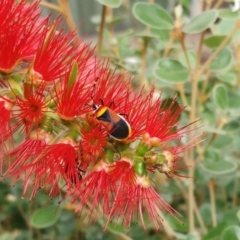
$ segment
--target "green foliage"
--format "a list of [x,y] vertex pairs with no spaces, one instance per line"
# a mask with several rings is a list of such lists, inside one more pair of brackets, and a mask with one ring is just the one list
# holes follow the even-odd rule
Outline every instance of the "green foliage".
[[228,100],[227,93],[226,89],[224,85],[216,85],[213,90],[213,95],[214,101],[217,107],[218,107],[223,110],[226,109],[227,109],[228,105]]
[[136,18],[141,22],[146,25],[153,28],[160,29],[172,29],[173,27],[173,20],[171,17],[163,8],[156,4],[140,3],[136,3],[133,8],[133,13]]
[[36,210],[31,217],[31,219],[30,221],[33,227],[38,228],[46,228],[56,223],[59,218],[61,214],[61,212],[60,210],[56,211],[56,206],[52,205],[49,205],[45,207],[37,210]]
[[155,75],[157,79],[161,81],[175,84],[178,83],[182,83],[188,80],[189,78],[189,73],[188,69],[183,66],[179,61],[172,59],[163,59],[158,62],[155,71]]
[[198,15],[194,18],[188,23],[183,26],[183,32],[187,33],[188,34],[194,34],[199,33],[205,30],[211,26],[216,20],[218,16],[218,12],[215,10],[208,10],[210,11],[206,11]]
[[113,8],[117,8],[122,4],[122,0],[97,0],[98,2],[108,7]]
[[[40,192],[34,202],[29,203],[24,199],[20,200],[21,196],[20,189],[18,185],[9,189],[5,183],[1,183],[0,190],[0,222],[1,226],[0,239],[57,239],[61,240],[82,239],[145,239],[149,240],[162,239],[174,239],[164,232],[169,227],[176,239],[183,240],[240,240],[240,176],[239,172],[240,160],[240,73],[239,69],[240,55],[239,41],[240,37],[240,30],[232,32],[240,18],[239,11],[233,12],[229,9],[214,9],[211,5],[210,10],[204,11],[191,19],[191,0],[185,0],[178,1],[184,8],[176,28],[176,17],[172,8],[165,8],[156,3],[138,2],[126,5],[120,0],[97,0],[97,2],[114,9],[114,17],[119,20],[113,22],[110,15],[104,30],[104,44],[102,48],[102,56],[110,57],[111,64],[119,70],[129,70],[134,76],[133,85],[144,84],[148,89],[154,83],[157,96],[161,94],[163,98],[173,98],[177,95],[179,103],[187,107],[179,122],[183,125],[190,122],[192,113],[196,112],[193,121],[197,121],[196,134],[204,132],[201,143],[193,141],[193,145],[197,145],[194,151],[192,161],[187,158],[188,154],[184,155],[183,163],[187,163],[193,170],[194,175],[189,178],[174,176],[178,181],[166,178],[160,179],[157,173],[151,176],[162,197],[181,213],[180,222],[170,216],[164,216],[165,220],[163,224],[168,224],[164,231],[156,232],[153,224],[149,223],[145,232],[138,224],[132,224],[130,229],[124,229],[120,223],[110,224],[104,233],[103,226],[101,219],[97,218],[95,224],[84,222],[76,218],[72,209],[64,203],[56,210],[57,205],[43,206],[49,198]],[[193,215],[195,228],[191,230],[191,223],[189,217],[189,181],[193,181],[195,204]],[[69,81],[69,88],[74,82],[77,69],[74,64]],[[214,199],[211,199],[209,184],[210,180],[214,182]],[[120,23],[130,25],[122,31],[115,31]],[[184,176],[189,176],[185,168],[179,173]],[[14,82],[9,81],[10,86],[15,89]],[[83,212],[83,220],[87,213]],[[217,219],[214,224],[213,215]],[[228,41],[223,43],[229,37]]]

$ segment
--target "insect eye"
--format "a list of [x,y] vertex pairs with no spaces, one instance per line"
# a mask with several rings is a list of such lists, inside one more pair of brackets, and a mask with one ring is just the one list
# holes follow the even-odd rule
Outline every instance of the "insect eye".
[[97,110],[99,107],[99,105],[95,104],[93,104],[93,110]]

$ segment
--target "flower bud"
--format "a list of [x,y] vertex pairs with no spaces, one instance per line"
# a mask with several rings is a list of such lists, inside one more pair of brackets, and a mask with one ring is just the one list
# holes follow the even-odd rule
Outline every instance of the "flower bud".
[[138,176],[137,179],[137,184],[141,185],[142,187],[147,188],[151,186],[151,182],[149,178],[148,177],[144,175],[145,176]]
[[137,161],[135,162],[134,163],[134,171],[138,176],[142,176],[147,175],[147,171],[145,162],[141,161]]

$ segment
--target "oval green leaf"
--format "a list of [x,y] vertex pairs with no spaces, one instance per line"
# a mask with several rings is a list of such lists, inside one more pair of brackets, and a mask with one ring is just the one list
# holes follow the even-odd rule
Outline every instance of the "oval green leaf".
[[156,4],[144,3],[139,3],[136,3],[133,8],[133,13],[136,18],[141,22],[146,25],[153,28],[160,29],[173,29],[174,25],[173,23],[173,19],[171,17],[163,8]]
[[224,19],[235,19],[239,17],[239,13],[238,11],[234,12],[232,10],[225,8],[227,9],[219,9],[219,15],[218,13],[219,18]]
[[155,37],[159,38],[160,41],[164,43],[168,43],[170,39],[170,30],[166,29],[160,29],[150,28],[150,30],[151,34],[155,35]]
[[237,217],[240,223],[240,209],[237,213]]
[[[187,51],[188,56],[191,66],[194,67],[196,66],[197,56],[196,58],[196,53],[192,51]],[[181,52],[179,55],[178,59],[184,67],[188,68],[188,65],[186,57],[184,53],[185,52]]]
[[219,160],[207,159],[200,163],[200,165],[204,171],[214,175],[219,175],[228,174],[233,172],[237,169],[237,165],[234,163],[229,161]]
[[225,125],[224,124],[223,130],[227,132],[228,133],[233,133],[237,131],[240,127],[240,122],[236,120],[232,120],[229,122]]
[[205,45],[210,48],[217,48],[223,41],[226,37],[225,35],[214,35],[216,36],[211,36],[205,39],[204,42]]
[[215,10],[209,10],[200,14],[195,17],[188,23],[184,25],[182,31],[188,34],[194,34],[199,33],[205,30],[211,26],[216,20],[218,16],[218,12]]
[[183,66],[179,61],[172,59],[163,59],[159,61],[156,68],[154,72],[154,75],[158,80],[169,83],[173,83],[177,84],[178,83],[182,83],[188,81],[190,76],[188,69]]
[[111,8],[117,8],[122,4],[122,0],[96,0],[103,5],[104,5]]
[[235,110],[237,109],[238,111],[240,107],[239,102],[240,104],[240,93],[232,91],[230,92],[228,92],[228,99],[229,105],[228,103],[229,108],[233,109],[236,112]]
[[237,85],[238,77],[236,72],[232,71],[225,73],[220,73],[215,76],[221,81],[227,83],[232,86],[236,86]]
[[36,210],[33,214],[31,218],[31,225],[36,228],[46,228],[54,224],[59,218],[61,213],[60,209],[56,210],[56,206],[50,205],[52,206],[47,206],[43,208]]
[[230,226],[225,229],[224,230],[221,235],[221,238],[219,239],[224,240],[228,239],[231,240],[240,240],[240,227],[236,225],[232,225],[234,226]]
[[215,148],[217,150],[225,148],[223,147],[228,147],[231,143],[232,145],[233,139],[233,138],[229,136],[224,135],[220,135],[218,136],[217,136],[211,145],[211,147]]
[[225,48],[220,51],[220,52],[215,58],[210,65],[209,69],[214,72],[222,72],[227,70],[231,67],[233,62],[233,58],[231,50],[229,48]]
[[224,85],[219,85],[221,84],[217,85],[216,85],[213,90],[213,97],[214,101],[217,106],[218,107],[223,110],[225,110],[228,106],[228,100],[227,91]]

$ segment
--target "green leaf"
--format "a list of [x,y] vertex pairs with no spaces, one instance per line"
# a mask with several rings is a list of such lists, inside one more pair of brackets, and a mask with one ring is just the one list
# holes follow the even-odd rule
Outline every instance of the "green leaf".
[[225,228],[228,227],[228,223],[224,222],[223,222],[219,224],[214,228],[210,229],[210,230],[207,234],[207,235],[203,237],[203,240],[219,240],[219,237]]
[[113,8],[117,8],[122,4],[122,0],[97,0],[98,2],[108,7]]
[[224,230],[221,235],[221,238],[219,239],[224,240],[228,240],[226,239],[233,240],[240,240],[240,227],[236,225],[232,225],[234,226],[230,226],[225,229]]
[[172,59],[163,59],[159,61],[156,68],[154,72],[155,77],[159,80],[164,82],[171,83],[182,83],[188,81],[188,80],[190,76],[188,69],[183,66],[179,61]]
[[219,155],[215,155],[217,156],[217,159],[215,159],[210,156],[206,156],[204,160],[200,164],[201,168],[206,172],[215,175],[219,175],[228,174],[233,172],[236,170],[237,166],[235,163],[228,161],[222,160]]
[[0,234],[0,239],[3,240],[15,240],[16,238],[16,233],[12,232],[13,233],[9,232],[5,232]]
[[213,34],[220,35],[228,35],[233,29],[236,23],[236,19],[221,19],[220,22],[215,25],[214,26],[212,30],[213,30]]
[[233,58],[231,50],[229,48],[225,48],[220,51],[220,52],[215,58],[210,65],[209,70],[213,71],[214,72],[220,72],[228,70],[232,65],[233,61]]
[[215,10],[209,10],[200,14],[195,17],[188,23],[184,25],[182,31],[188,34],[194,34],[199,33],[205,30],[211,26],[216,20],[218,16],[218,12]]
[[239,13],[238,11],[234,12],[232,10],[228,9],[219,9],[218,11],[219,15],[218,13],[219,18],[224,19],[235,19],[239,17]]
[[221,160],[218,161],[204,160],[200,165],[204,171],[205,171],[211,174],[216,175],[221,175],[226,174],[233,173],[237,168],[236,164],[232,162]]
[[218,84],[220,85],[216,85],[213,90],[213,97],[214,101],[217,106],[218,107],[223,110],[225,110],[228,106],[228,100],[227,91],[224,85]]
[[205,224],[207,225],[211,224],[212,219],[208,217],[211,215],[211,205],[208,203],[206,202],[204,203],[200,206],[200,210],[199,208],[202,217]]
[[146,40],[154,38],[158,38],[157,37],[156,35],[151,33],[152,32],[145,31],[144,32],[140,32],[135,34],[135,35],[133,36],[142,38]]
[[160,29],[173,29],[174,25],[173,24],[173,20],[169,14],[163,8],[156,4],[144,3],[138,2],[140,3],[136,3],[133,7],[133,13],[136,18],[141,22],[146,25],[153,28]]
[[180,0],[180,2],[179,0],[180,4],[187,8],[189,8],[191,5],[191,0]]
[[211,36],[205,39],[204,38],[204,43],[207,47],[212,48],[217,48],[223,41],[226,37],[225,35],[214,35],[216,36]]
[[12,79],[10,78],[8,81],[8,83],[10,86],[15,95],[20,96],[24,95],[23,94],[23,89],[22,89],[20,84]]
[[237,217],[240,223],[240,209],[237,213]]
[[122,225],[117,224],[112,222],[109,222],[107,227],[108,231],[109,231],[115,234],[120,234],[120,235],[124,233],[125,231],[124,226]]
[[76,80],[78,71],[78,66],[76,62],[74,62],[74,63],[71,70],[70,76],[68,80],[67,88],[70,89],[71,89],[71,88]]
[[240,125],[239,121],[235,120],[233,120],[229,122],[225,125],[224,124],[223,130],[229,133],[233,132],[232,133],[237,131],[240,127]]
[[168,222],[172,227],[174,229],[181,232],[186,232],[187,234],[189,227],[189,225],[186,219],[182,219],[178,220],[172,216],[170,215],[166,215],[166,218]]
[[235,110],[235,109],[239,109],[240,107],[239,103],[240,101],[240,94],[236,92],[231,91],[231,92],[228,93],[229,108],[231,108]]
[[61,214],[60,208],[56,210],[56,206],[50,205],[43,208],[36,210],[33,214],[31,218],[31,223],[33,227],[38,228],[46,228],[54,224],[59,218]]
[[211,147],[215,148],[216,149],[223,149],[223,148],[228,146],[228,145],[232,144],[233,140],[233,138],[225,135],[221,135],[217,136],[211,145]]
[[166,29],[159,29],[151,28],[150,31],[153,35],[156,35],[154,36],[160,39],[160,41],[162,41],[164,43],[168,43],[170,38],[170,30]]
[[215,76],[221,81],[229,84],[232,86],[236,86],[237,85],[238,77],[236,72],[232,71],[225,73],[220,73]]
[[[187,51],[188,56],[190,63],[192,67],[195,67],[197,59],[196,57],[196,53],[192,51]],[[181,52],[179,55],[178,59],[181,63],[181,64],[187,68],[188,68],[187,60],[186,59],[184,52]]]

